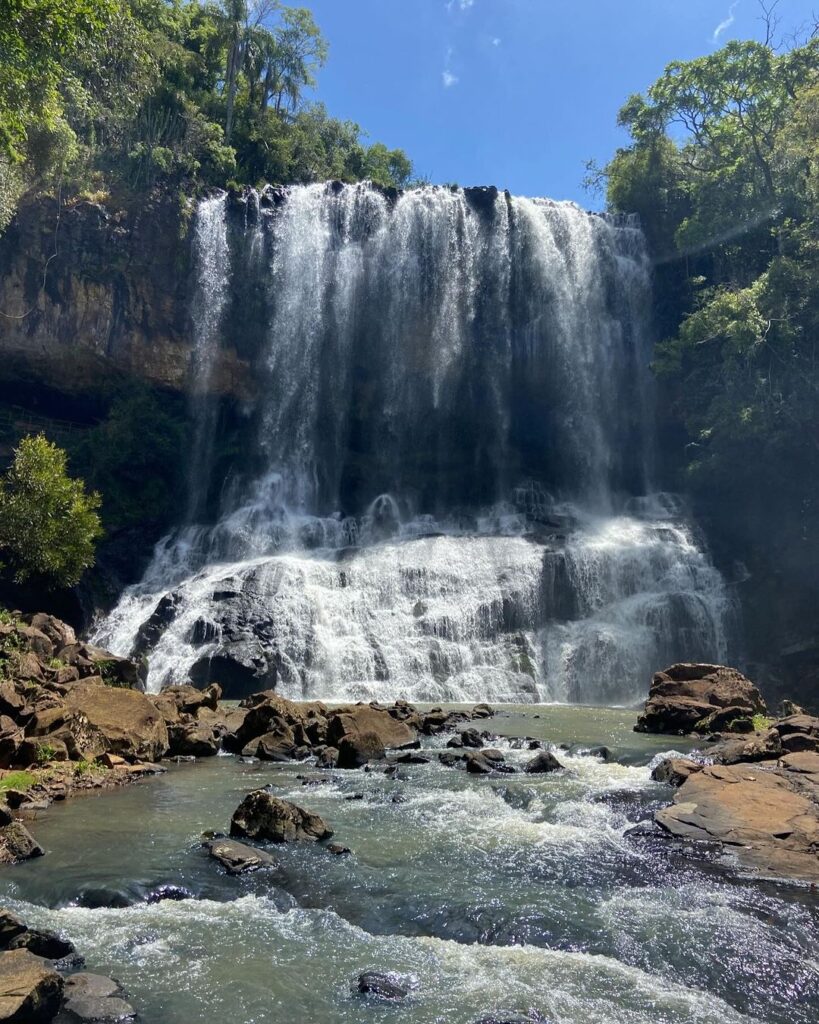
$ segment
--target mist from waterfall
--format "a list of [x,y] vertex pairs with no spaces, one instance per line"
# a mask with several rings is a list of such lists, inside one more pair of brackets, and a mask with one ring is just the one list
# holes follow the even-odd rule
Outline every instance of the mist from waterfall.
[[[628,702],[643,694],[652,671],[677,658],[726,659],[730,637],[731,601],[678,500],[650,493],[653,422],[649,360],[650,273],[641,232],[634,221],[589,214],[574,205],[480,190],[424,187],[395,196],[369,186],[329,183],[248,194],[230,213],[225,196],[200,203],[195,232],[193,399],[206,394],[221,341],[251,326],[262,338],[255,366],[259,393],[245,457],[237,460],[228,483],[210,481],[214,404],[200,401],[191,467],[191,510],[201,517],[209,491],[219,491],[221,505],[209,518],[181,528],[159,544],[143,581],[128,590],[96,635],[114,651],[147,655],[152,689],[174,682],[219,680],[235,695],[272,685],[290,697]],[[248,325],[241,287],[253,288],[253,323]]]

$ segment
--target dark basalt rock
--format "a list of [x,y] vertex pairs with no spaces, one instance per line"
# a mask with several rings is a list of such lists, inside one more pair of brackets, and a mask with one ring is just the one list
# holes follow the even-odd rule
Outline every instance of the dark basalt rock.
[[173,901],[182,901],[193,898],[194,894],[188,889],[184,887],[171,884],[166,884],[159,886],[147,894],[146,901],[149,904],[154,904],[168,900]]
[[551,751],[544,750],[540,752],[524,766],[524,772],[531,774],[536,774],[547,773],[563,769],[565,766],[561,764]]
[[397,1000],[405,998],[409,993],[409,987],[399,976],[393,973],[384,973],[373,971],[368,971],[359,976],[357,984],[358,991],[366,996],[387,1000]]
[[230,830],[231,836],[246,836],[250,838],[275,842],[290,842],[303,841],[316,842],[330,837],[333,833],[320,816],[313,814],[286,800],[281,800],[264,790],[257,790],[248,794],[234,813]]
[[62,960],[75,952],[74,944],[51,931],[35,929],[27,929],[10,941],[7,948],[12,949],[26,949],[35,955],[50,960]]
[[494,210],[495,202],[499,194],[496,186],[474,186],[464,188],[464,194],[467,201],[475,210],[484,215],[490,215]]

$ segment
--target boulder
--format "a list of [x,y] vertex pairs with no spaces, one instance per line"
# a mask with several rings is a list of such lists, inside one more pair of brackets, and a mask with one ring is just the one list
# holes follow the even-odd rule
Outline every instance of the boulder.
[[355,705],[331,713],[328,717],[326,739],[327,745],[338,746],[342,737],[354,738],[368,734],[374,734],[385,749],[406,747],[417,742],[417,731],[406,723],[395,718],[386,711],[367,705]]
[[337,742],[338,757],[336,766],[341,769],[356,769],[373,760],[382,760],[385,756],[385,748],[380,736],[374,732],[364,732],[342,736]]
[[46,1024],[54,1018],[61,1005],[64,983],[61,977],[48,962],[23,948],[0,953],[0,1021],[4,1024]]
[[91,724],[103,735],[108,751],[130,759],[152,761],[157,761],[165,754],[169,746],[168,731],[164,720],[155,706],[147,696],[136,690],[90,685],[84,682],[73,686],[65,698],[69,707],[83,713]]
[[117,656],[106,650],[87,643],[73,643],[61,649],[58,653],[59,659],[68,665],[77,668],[80,678],[100,676],[109,687],[141,689],[144,685],[140,666],[130,659]]
[[731,708],[731,720],[766,712],[765,703],[757,687],[736,669],[719,665],[682,663],[673,665],[654,675],[644,712],[638,718],[635,730],[645,732],[683,734],[691,732],[704,723],[715,713]]
[[262,868],[275,866],[275,860],[271,854],[227,838],[220,838],[208,841],[204,845],[212,857],[218,861],[226,870],[228,874],[235,875],[242,874]]
[[218,702],[221,696],[221,688],[215,683],[202,690],[184,685],[168,687],[159,693],[148,695],[169,727],[191,717],[197,718],[203,708],[214,712],[218,710]]
[[524,772],[531,774],[536,774],[547,773],[563,769],[564,767],[550,750],[542,750],[535,757],[528,761],[524,767]]
[[360,975],[357,982],[357,988],[360,993],[369,997],[393,1001],[405,998],[409,992],[409,987],[403,979],[393,972],[385,973],[374,971],[367,971]]
[[64,1013],[70,1021],[82,1024],[93,1022],[103,1024],[123,1023],[136,1020],[136,1011],[124,998],[124,994],[120,985],[112,979],[104,976],[83,972],[71,975],[65,980],[64,997]]
[[[109,744],[102,730],[92,723],[87,715],[81,710],[68,704],[59,704],[37,712],[27,727],[26,734],[28,738],[39,738],[43,744],[54,746],[63,744],[70,759],[93,761],[108,750]],[[20,750],[19,757],[23,756],[26,751]]]
[[752,764],[713,765],[691,774],[677,791],[672,805],[655,813],[655,822],[670,835],[682,839],[716,841],[728,848],[744,867],[769,875],[819,882],[819,813],[819,753],[804,753],[789,756],[803,759],[795,770],[790,764],[774,769]]
[[74,944],[52,931],[27,928],[24,932],[14,937],[9,943],[8,949],[26,949],[35,955],[50,960],[60,960],[73,954],[75,950]]
[[0,864],[15,864],[44,854],[43,850],[20,821],[12,821],[11,823],[0,828]]
[[265,790],[257,790],[248,794],[234,813],[231,822],[230,835],[276,842],[288,842],[303,841],[316,842],[330,837],[333,833],[320,816],[311,813],[288,801],[277,798]]
[[27,927],[22,919],[18,915],[3,907],[0,911],[0,949],[7,949],[12,941],[18,936],[27,931]]
[[220,747],[220,740],[212,726],[205,722],[201,722],[195,719],[190,720],[168,726],[168,754],[172,757],[207,757],[216,755]]
[[483,775],[489,774],[496,769],[498,763],[492,759],[487,757],[485,751],[478,751],[474,752],[470,752],[464,755],[465,766],[467,773]]
[[702,765],[692,760],[685,758],[668,758],[660,762],[653,770],[650,776],[653,780],[677,787],[683,784],[691,774],[702,770]]
[[339,752],[336,747],[327,746],[320,749],[316,758],[316,763],[318,767],[325,768],[334,768],[338,766]]

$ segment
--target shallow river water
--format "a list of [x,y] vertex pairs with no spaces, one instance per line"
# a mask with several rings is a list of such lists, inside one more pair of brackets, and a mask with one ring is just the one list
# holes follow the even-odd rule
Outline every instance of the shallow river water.
[[[393,778],[380,771],[320,772],[306,765],[274,765],[221,757],[171,768],[166,775],[121,790],[54,806],[30,826],[48,856],[0,872],[1,898],[34,925],[58,929],[74,941],[91,970],[112,974],[123,983],[144,1024],[407,1022],[411,1024],[470,1024],[489,1014],[537,1011],[554,1024],[814,1024],[819,1018],[819,899],[807,890],[744,879],[659,841],[625,834],[671,796],[667,788],[651,781],[649,763],[670,741],[632,733],[634,712],[571,707],[508,708],[486,725],[510,738],[500,742],[510,763],[522,764],[532,754],[514,748],[513,737],[527,735],[576,745],[558,753],[570,771],[549,776],[472,776],[437,764],[402,766]],[[277,869],[231,879],[200,849],[203,831],[227,831],[232,812],[248,789],[265,786],[323,816],[352,854],[340,858],[314,846],[275,847]],[[354,980],[365,969],[396,971],[411,978],[412,993],[400,1006],[371,1003],[353,991]],[[582,751],[597,742],[606,744],[619,761],[606,763]],[[164,885],[182,888],[191,898],[155,900]]]

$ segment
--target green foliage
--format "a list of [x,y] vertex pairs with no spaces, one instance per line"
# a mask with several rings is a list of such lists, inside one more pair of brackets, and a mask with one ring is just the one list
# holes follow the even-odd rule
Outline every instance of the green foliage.
[[25,437],[16,450],[13,463],[0,482],[0,551],[6,567],[18,584],[34,576],[60,586],[70,586],[78,582],[84,570],[93,564],[95,543],[102,533],[98,513],[101,498],[95,493],[87,493],[83,481],[68,477],[66,453],[41,435]]
[[146,387],[131,389],[114,401],[107,416],[99,425],[83,434],[71,447],[72,461],[88,482],[103,494],[102,514],[105,527],[111,530],[142,523],[163,524],[170,519],[177,506],[184,481],[184,465],[189,429],[184,410],[170,399],[165,400]]
[[4,792],[9,790],[26,791],[36,784],[37,780],[36,776],[30,772],[26,771],[12,771],[0,777],[0,792]]
[[773,719],[761,713],[756,713],[751,719],[753,726],[755,732],[765,732],[773,723]]
[[405,154],[379,144],[365,145],[359,126],[330,118],[321,106],[305,103],[305,92],[316,85],[316,75],[327,59],[327,45],[309,10],[272,0],[227,0],[204,3],[193,0],[10,0],[11,9],[0,25],[0,232],[4,229],[25,189],[59,187],[67,192],[93,188],[113,192],[124,201],[137,198],[156,185],[190,190],[198,185],[256,184],[262,181],[299,182],[333,177],[355,181],[367,176],[384,186],[402,186],[411,179],[411,166]]
[[46,742],[42,742],[38,744],[37,751],[37,762],[40,764],[47,763],[53,759],[57,751],[54,746]]
[[[733,559],[742,559],[761,582],[775,565],[780,579],[789,578],[791,607],[815,608],[819,552],[814,540],[819,530],[819,289],[819,37],[785,52],[757,42],[733,42],[702,59],[673,63],[644,96],[630,97],[619,116],[632,138],[604,170],[610,208],[639,212],[656,263],[657,319],[666,338],[655,350],[654,368],[660,378],[667,437],[678,438],[675,484],[688,490],[711,524],[711,535]],[[757,628],[762,635],[774,613],[760,606]]]

